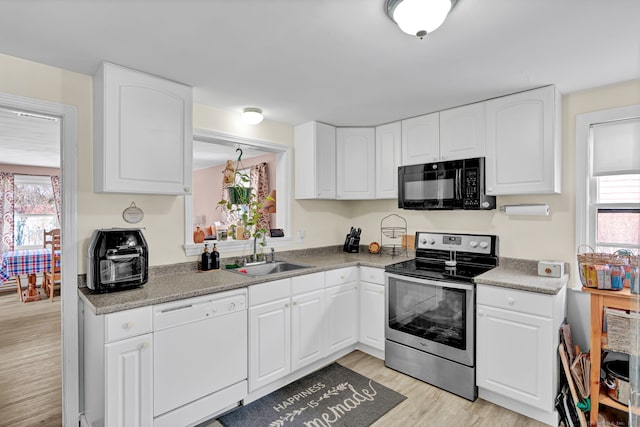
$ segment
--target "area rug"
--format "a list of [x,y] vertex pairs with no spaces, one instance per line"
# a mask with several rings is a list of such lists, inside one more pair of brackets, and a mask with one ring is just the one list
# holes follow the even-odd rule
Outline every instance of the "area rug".
[[245,427],[249,426],[276,427],[362,427],[369,426],[387,412],[403,401],[406,397],[376,382],[338,364],[333,363],[253,402],[217,419],[224,427]]

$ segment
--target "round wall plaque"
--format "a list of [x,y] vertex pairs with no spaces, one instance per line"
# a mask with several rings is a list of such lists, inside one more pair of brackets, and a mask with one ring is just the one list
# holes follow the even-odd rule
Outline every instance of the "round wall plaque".
[[123,211],[123,218],[126,222],[131,223],[136,223],[140,222],[143,218],[144,214],[142,210],[136,206],[133,201],[130,206]]

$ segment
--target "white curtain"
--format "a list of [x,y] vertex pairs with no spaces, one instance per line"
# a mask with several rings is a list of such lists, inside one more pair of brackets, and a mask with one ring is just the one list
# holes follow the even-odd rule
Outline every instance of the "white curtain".
[[60,181],[60,176],[51,176],[51,181],[53,190],[55,207],[57,216],[58,224],[61,225],[61,204]]
[[14,173],[0,172],[0,233],[1,237],[0,246],[0,252],[12,251],[14,248]]

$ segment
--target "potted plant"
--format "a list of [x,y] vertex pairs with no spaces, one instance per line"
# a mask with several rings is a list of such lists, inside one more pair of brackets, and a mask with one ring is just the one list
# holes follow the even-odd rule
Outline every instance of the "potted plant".
[[254,254],[256,245],[258,239],[263,239],[260,243],[261,247],[265,245],[265,238],[267,230],[259,225],[261,216],[264,212],[263,202],[267,201],[276,201],[271,196],[267,196],[264,201],[259,200],[254,189],[249,186],[250,178],[248,174],[242,171],[240,164],[242,153],[242,149],[237,149],[240,153],[235,169],[231,161],[227,161],[227,165],[224,172],[224,183],[228,185],[223,189],[227,193],[227,197],[220,200],[217,204],[217,208],[225,210],[230,213],[233,213],[238,220],[236,224],[230,224],[230,229],[232,229],[237,240],[242,240],[248,238],[254,238]]

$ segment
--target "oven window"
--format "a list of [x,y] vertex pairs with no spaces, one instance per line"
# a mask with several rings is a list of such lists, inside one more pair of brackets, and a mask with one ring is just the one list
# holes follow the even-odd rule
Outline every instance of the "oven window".
[[389,281],[389,327],[395,330],[462,350],[466,350],[466,335],[465,331],[466,319],[466,291],[461,289],[442,287],[394,279]]

